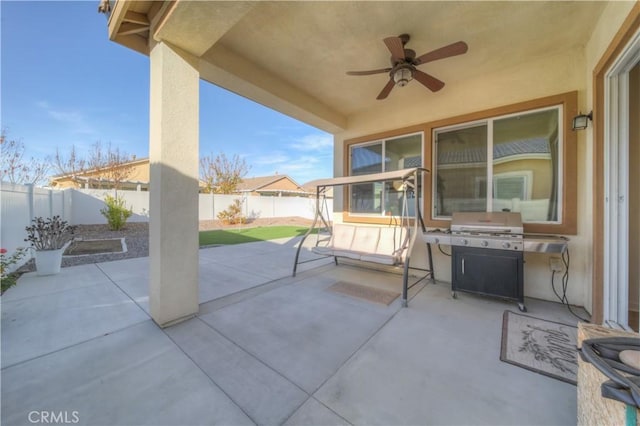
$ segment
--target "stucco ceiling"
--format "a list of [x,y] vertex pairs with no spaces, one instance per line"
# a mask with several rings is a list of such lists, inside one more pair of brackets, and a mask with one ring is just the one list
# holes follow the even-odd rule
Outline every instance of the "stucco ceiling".
[[[535,2],[295,2],[261,3],[252,9],[219,40],[218,44],[277,76],[346,116],[381,103],[374,99],[390,77],[386,74],[357,77],[345,75],[346,71],[384,68],[389,66],[389,53],[382,41],[385,37],[408,33],[411,37],[408,46],[420,54],[460,40],[467,42],[469,49],[467,54],[423,65],[418,68],[435,76],[449,85],[454,85],[459,81],[540,57],[555,54],[573,46],[577,48],[585,44],[604,6],[604,2]],[[415,96],[433,96],[426,88],[413,81],[407,87],[394,89],[390,97],[402,97],[408,101]]]
[[[332,2],[213,2],[179,1],[170,5],[170,11],[153,34],[156,40],[166,40],[241,79],[209,78],[214,82],[246,96],[252,96],[243,83],[260,86],[267,91],[289,92],[288,101],[323,112],[334,123],[346,122],[353,114],[378,107],[385,102],[396,106],[419,97],[437,97],[415,80],[403,88],[395,87],[386,101],[378,101],[376,97],[389,78],[387,74],[367,76],[347,76],[346,71],[384,68],[389,66],[389,53],[382,41],[386,37],[407,33],[412,37],[407,47],[421,54],[460,40],[465,41],[470,48],[466,54],[422,65],[418,68],[446,82],[442,92],[464,80],[505,69],[584,46],[606,3],[598,1],[464,2],[413,1],[409,2],[340,1]],[[255,96],[258,102],[268,103],[263,97]]]

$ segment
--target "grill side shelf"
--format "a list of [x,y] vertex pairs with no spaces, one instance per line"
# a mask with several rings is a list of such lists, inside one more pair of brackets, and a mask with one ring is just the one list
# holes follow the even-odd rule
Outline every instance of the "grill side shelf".
[[[546,253],[557,254],[562,253],[567,249],[569,239],[565,237],[549,235],[525,234],[522,243],[521,247],[515,248],[528,252]],[[423,233],[423,238],[426,243],[434,244],[479,247],[504,249],[506,247],[498,246],[487,247],[482,245],[483,238],[473,237],[467,237],[459,235],[453,235],[448,232],[438,232],[428,231]],[[514,242],[507,238],[505,239],[497,239],[497,241],[506,242]],[[467,244],[464,244],[463,240],[467,240]],[[513,249],[513,247],[508,248]]]

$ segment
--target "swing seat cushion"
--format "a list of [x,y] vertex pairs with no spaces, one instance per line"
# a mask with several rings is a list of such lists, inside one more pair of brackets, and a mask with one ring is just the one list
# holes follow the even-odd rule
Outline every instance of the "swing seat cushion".
[[387,265],[394,265],[403,263],[406,256],[409,240],[409,228],[403,227],[386,227],[358,226],[346,224],[334,224],[332,236],[327,247],[313,247],[314,252],[321,255],[341,257]]
[[355,232],[355,227],[351,226],[343,226],[337,225],[333,227],[332,235],[327,246],[319,246],[312,249],[313,252],[321,255],[332,256],[336,256],[335,252],[343,252],[347,253],[350,249]]
[[409,228],[390,227],[380,228],[379,241],[374,252],[365,254],[362,256],[361,260],[366,261],[391,265],[404,263],[409,242]]

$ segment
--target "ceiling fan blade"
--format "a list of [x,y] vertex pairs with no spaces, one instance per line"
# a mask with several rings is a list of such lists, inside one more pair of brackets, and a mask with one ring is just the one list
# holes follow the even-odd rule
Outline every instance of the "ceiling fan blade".
[[391,53],[394,59],[405,59],[404,46],[401,37],[388,37],[383,40],[385,44]]
[[439,80],[434,77],[419,70],[414,70],[413,74],[413,78],[425,86],[429,89],[434,92],[438,91],[444,87],[445,83]]
[[387,73],[391,71],[391,68],[384,68],[386,69],[382,69],[363,71],[349,71],[345,73],[348,75],[360,76],[363,75],[369,75],[383,73]]
[[422,55],[415,59],[415,64],[418,65],[437,60],[466,53],[468,49],[467,43],[460,41],[455,43],[445,46]]
[[395,82],[392,77],[379,94],[376,99],[379,100],[386,99],[389,94],[395,85]]

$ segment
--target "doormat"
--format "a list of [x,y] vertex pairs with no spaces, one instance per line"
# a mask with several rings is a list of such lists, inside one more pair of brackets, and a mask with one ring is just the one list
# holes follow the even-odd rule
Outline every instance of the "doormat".
[[388,305],[396,299],[400,294],[400,293],[387,290],[374,288],[350,282],[339,281],[327,288],[327,290],[376,303]]
[[527,316],[509,311],[505,311],[503,317],[501,351],[500,360],[544,375],[576,385],[578,364],[577,357],[577,327]]
[[79,240],[73,241],[65,251],[64,256],[92,255],[100,254],[119,253],[126,252],[126,245],[123,238],[117,239],[86,240]]

